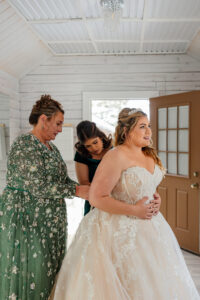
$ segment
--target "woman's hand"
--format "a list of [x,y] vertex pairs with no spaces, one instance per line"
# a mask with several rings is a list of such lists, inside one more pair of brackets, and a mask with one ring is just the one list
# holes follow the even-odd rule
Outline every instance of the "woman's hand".
[[153,199],[150,203],[152,204],[153,210],[154,211],[153,215],[157,215],[160,209],[161,203],[161,199],[160,195],[156,192],[154,195],[154,201]]
[[148,197],[143,197],[142,199],[137,202],[134,206],[134,216],[135,216],[141,219],[151,219],[153,215],[154,211],[152,207],[152,203],[146,204],[146,202],[148,199]]
[[82,198],[86,200],[88,200],[89,196],[89,186],[87,185],[77,185],[76,187],[76,191],[75,196]]

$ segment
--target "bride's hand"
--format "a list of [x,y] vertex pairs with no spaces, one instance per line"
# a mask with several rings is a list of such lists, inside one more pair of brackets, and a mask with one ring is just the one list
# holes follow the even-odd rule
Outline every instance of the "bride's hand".
[[142,219],[151,219],[153,215],[154,211],[152,207],[152,203],[146,204],[146,202],[148,199],[148,197],[144,197],[140,200],[134,205],[135,211],[134,215],[139,218]]
[[160,195],[156,192],[154,195],[154,200],[151,201],[151,203],[153,206],[154,211],[154,215],[157,215],[159,212],[161,204],[161,199]]

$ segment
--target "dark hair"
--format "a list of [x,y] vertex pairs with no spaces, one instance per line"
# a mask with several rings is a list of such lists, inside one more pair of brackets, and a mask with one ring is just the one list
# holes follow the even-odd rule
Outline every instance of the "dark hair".
[[53,99],[52,99],[50,95],[42,95],[40,99],[41,100],[36,101],[36,102],[33,107],[31,113],[29,117],[29,123],[32,125],[36,125],[38,122],[39,117],[43,114],[47,116],[49,120],[55,113],[60,112],[64,114],[64,111],[60,103],[57,101]]
[[79,140],[75,145],[76,150],[84,156],[91,158],[92,157],[88,150],[86,149],[84,145],[87,140],[91,138],[95,138],[98,137],[102,140],[103,144],[103,148],[106,149],[110,148],[112,145],[112,140],[111,133],[107,138],[106,134],[99,129],[94,122],[91,122],[86,120],[79,123],[76,128],[78,140]]
[[[135,127],[138,121],[141,117],[144,117],[148,115],[141,110],[142,109],[129,108],[125,108],[120,111],[118,118],[118,123],[115,129],[115,146],[121,145],[125,142],[127,134]],[[152,146],[152,144],[150,145],[142,148],[143,153],[147,156],[151,157],[160,168],[164,170],[162,163],[155,150]]]

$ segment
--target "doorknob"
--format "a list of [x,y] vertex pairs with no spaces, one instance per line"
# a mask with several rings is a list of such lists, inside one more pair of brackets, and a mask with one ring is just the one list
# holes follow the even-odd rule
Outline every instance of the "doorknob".
[[191,183],[191,188],[194,189],[198,189],[199,188],[199,184],[197,183],[193,183],[192,185]]
[[199,175],[199,172],[195,171],[197,172],[193,172],[193,176],[196,177],[200,176]]

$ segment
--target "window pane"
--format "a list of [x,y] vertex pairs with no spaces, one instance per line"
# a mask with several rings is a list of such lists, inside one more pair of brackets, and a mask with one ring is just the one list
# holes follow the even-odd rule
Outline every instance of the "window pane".
[[189,106],[180,106],[179,109],[179,128],[189,128]]
[[177,107],[169,107],[168,110],[168,128],[177,128]]
[[175,130],[169,130],[168,133],[168,151],[177,151],[177,131]]
[[188,130],[179,130],[178,137],[178,148],[179,152],[188,152],[189,150],[189,145],[188,132],[189,134]]
[[187,154],[179,154],[178,157],[178,173],[179,175],[183,175],[187,176],[189,175],[188,171],[188,167],[189,155]]
[[167,112],[166,108],[161,108],[159,109],[158,110],[158,129],[166,129],[167,123]]
[[167,172],[171,174],[177,174],[177,157],[176,153],[168,153],[168,168]]
[[159,131],[158,140],[158,149],[164,151],[166,151],[166,130],[162,130],[164,131]]
[[158,156],[159,156],[164,167],[167,168],[166,161],[166,153],[164,152],[158,152]]

